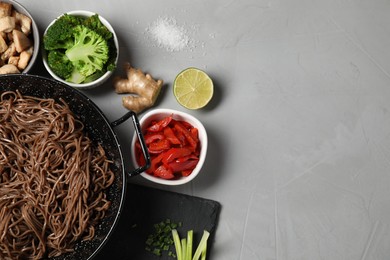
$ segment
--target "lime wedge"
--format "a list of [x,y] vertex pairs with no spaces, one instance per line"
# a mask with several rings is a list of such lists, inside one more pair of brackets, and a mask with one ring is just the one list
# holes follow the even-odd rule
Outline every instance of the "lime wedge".
[[202,108],[208,104],[212,97],[214,89],[212,80],[210,78],[205,72],[199,69],[195,68],[187,68],[181,72],[177,75],[174,81],[173,87],[174,95],[177,100],[179,104],[188,109],[198,109]]

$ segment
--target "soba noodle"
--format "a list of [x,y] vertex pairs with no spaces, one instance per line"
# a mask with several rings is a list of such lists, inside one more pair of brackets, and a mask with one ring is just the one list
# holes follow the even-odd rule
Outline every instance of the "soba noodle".
[[111,163],[106,157],[104,149],[99,145],[92,142],[85,133],[83,123],[76,118],[64,101],[58,103],[52,99],[42,99],[34,97],[24,96],[14,90],[3,93],[0,97],[0,259],[37,259],[57,256],[72,251],[76,242],[81,239],[91,240],[94,236],[95,226],[104,216],[111,203],[106,198],[105,190],[114,182],[114,175],[110,168]]

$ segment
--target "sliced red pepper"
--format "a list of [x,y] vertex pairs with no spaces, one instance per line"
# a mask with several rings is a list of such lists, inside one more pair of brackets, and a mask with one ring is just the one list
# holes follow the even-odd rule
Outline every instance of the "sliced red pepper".
[[175,177],[171,169],[168,168],[163,165],[160,165],[154,172],[155,176],[157,176],[164,179],[173,179]]
[[186,142],[187,143],[185,135],[176,129],[174,127],[173,130],[176,136],[180,142],[180,146],[182,147],[186,146]]
[[168,139],[163,139],[156,142],[150,143],[148,147],[148,151],[151,153],[160,153],[166,150],[170,149],[171,145],[171,144]]
[[182,176],[186,177],[190,175],[192,173],[193,169],[191,170],[185,170],[181,172]]
[[183,162],[179,162],[175,161],[168,164],[169,168],[175,173],[184,171],[189,170],[193,170],[196,166],[197,165],[199,160],[197,159],[195,160],[188,160]]
[[197,143],[199,142],[198,129],[194,127],[190,129],[190,132],[193,138]]
[[185,121],[180,121],[180,122],[187,130],[191,130],[189,129],[193,128],[193,125]]
[[162,131],[165,127],[169,125],[169,124],[172,120],[172,116],[168,116],[163,119],[153,124],[149,127],[148,126],[147,130],[153,132],[158,132]]
[[185,162],[189,160],[195,160],[199,159],[198,156],[197,156],[192,153],[190,155],[181,157],[176,159],[175,158],[175,162]]
[[161,152],[159,155],[152,157],[151,161],[151,165],[149,169],[145,171],[147,172],[146,173],[152,174],[153,175],[155,170],[160,166],[162,158],[163,158],[163,154]]
[[176,121],[174,125],[174,128],[178,130],[178,132],[182,133],[188,142],[191,147],[195,150],[197,146],[197,141],[195,140],[194,139],[190,133],[184,125],[178,121]]
[[144,157],[142,152],[140,148],[135,151],[135,152],[137,160],[138,165],[145,165],[146,163],[145,157]]
[[152,132],[152,133],[149,132],[144,135],[144,139],[146,144],[149,144],[156,141],[160,140],[165,139],[165,135],[164,133],[156,132],[157,133]]
[[163,157],[162,160],[164,164],[167,164],[173,161],[178,158],[190,155],[192,152],[190,149],[186,148],[170,148],[170,149],[163,153]]
[[165,129],[164,127],[163,133],[165,137],[166,138],[173,144],[175,144],[180,145],[181,143],[177,136],[176,136],[174,132],[170,127],[166,127]]

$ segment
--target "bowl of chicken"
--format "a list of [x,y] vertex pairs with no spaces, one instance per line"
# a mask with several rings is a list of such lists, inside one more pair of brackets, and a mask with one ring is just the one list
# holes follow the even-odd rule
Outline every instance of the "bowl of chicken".
[[35,63],[39,49],[40,41],[38,28],[31,14],[27,10],[27,9],[17,2],[9,0],[1,0],[0,5],[0,74],[28,73]]

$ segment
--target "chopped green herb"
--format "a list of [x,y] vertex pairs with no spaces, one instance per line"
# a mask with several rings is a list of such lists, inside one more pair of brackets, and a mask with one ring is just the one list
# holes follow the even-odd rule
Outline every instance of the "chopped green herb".
[[133,224],[131,227],[132,229],[137,227],[137,224]]
[[172,230],[182,226],[181,222],[176,223],[171,221],[169,218],[165,220],[160,222],[153,225],[154,229],[154,233],[148,236],[145,242],[145,250],[154,254],[157,256],[162,256],[163,252],[166,252],[167,255],[171,257],[176,258],[175,253],[171,251],[171,247],[174,243],[172,236]]

